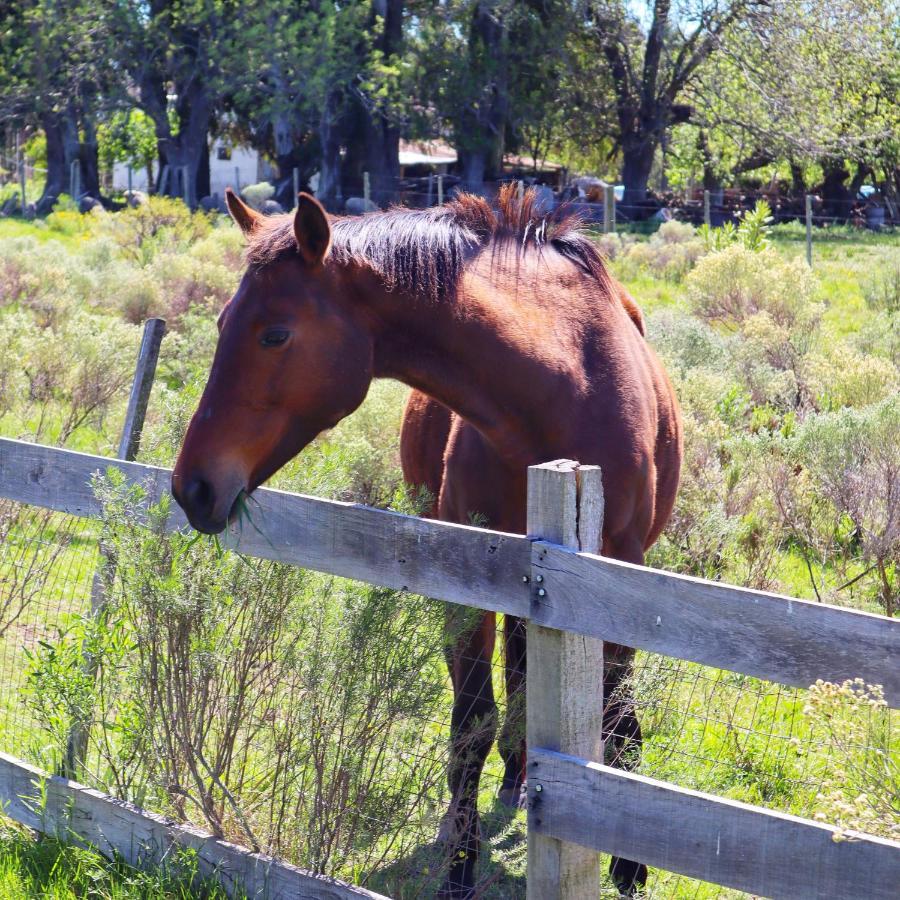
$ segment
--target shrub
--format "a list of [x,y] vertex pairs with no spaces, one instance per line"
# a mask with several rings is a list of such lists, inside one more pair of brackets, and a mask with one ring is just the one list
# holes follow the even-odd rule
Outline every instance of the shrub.
[[771,249],[754,252],[739,244],[735,244],[721,251],[702,258],[687,278],[689,302],[693,311],[702,318],[722,323],[731,328],[738,328],[750,317],[761,312],[767,312],[776,324],[788,329],[807,333],[813,329],[818,319],[819,309],[812,301],[816,281],[803,260],[786,261],[775,251]]
[[145,203],[124,209],[111,216],[102,216],[95,227],[99,233],[109,236],[119,245],[123,254],[143,265],[149,263],[159,251],[164,249],[181,250],[209,234],[212,227],[212,218],[204,212],[193,213],[181,200],[159,196],[149,196]]
[[900,254],[895,254],[863,284],[863,294],[867,304],[873,310],[896,314],[900,313]]
[[178,254],[166,253],[158,256],[148,270],[148,277],[157,283],[159,292],[164,299],[167,315],[175,321],[192,308],[202,308],[217,312],[233,294],[238,282],[237,274],[220,263],[208,262],[189,253]]
[[856,541],[865,564],[876,574],[881,602],[887,615],[893,615],[900,586],[900,515],[900,464],[897,452],[897,440],[900,433],[900,396],[895,394],[880,403],[861,410],[850,409],[809,417],[797,431],[797,452],[809,472],[815,491],[830,502],[838,514],[853,523]]
[[693,227],[688,224],[674,221],[663,223],[648,241],[622,243],[620,247],[614,254],[620,261],[619,271],[622,276],[627,277],[642,269],[648,270],[658,277],[674,281],[681,281],[704,251],[703,246],[697,239]]
[[[32,706],[61,754],[70,720],[95,721],[85,777],[119,797],[150,803],[182,819],[201,820],[217,834],[285,857],[320,872],[343,874],[374,867],[388,850],[397,855],[422,836],[411,824],[421,821],[423,804],[439,798],[446,772],[443,730],[432,726],[444,702],[443,609],[436,603],[388,590],[317,576],[290,566],[242,557],[164,529],[169,503],[148,509],[141,488],[128,488],[114,472],[95,483],[104,507],[104,539],[106,607],[100,619],[76,619],[58,640],[45,642],[30,671]],[[82,651],[91,652],[99,676],[85,683]],[[148,520],[149,529],[134,528],[137,516]]]
[[845,406],[862,407],[879,402],[900,390],[900,371],[895,364],[888,359],[859,352],[845,342],[830,345],[820,353],[810,354],[803,363],[810,390],[819,409],[834,409]]
[[267,181],[245,186],[241,192],[242,197],[254,210],[261,211],[265,202],[273,197],[275,193],[275,187]]
[[900,796],[900,767],[892,740],[890,715],[881,686],[865,684],[861,678],[837,684],[819,681],[811,687],[804,711],[813,728],[827,740],[831,750],[826,757],[826,768],[822,774],[814,818],[838,826],[837,840],[851,840],[853,830],[900,840],[900,810],[896,799]]

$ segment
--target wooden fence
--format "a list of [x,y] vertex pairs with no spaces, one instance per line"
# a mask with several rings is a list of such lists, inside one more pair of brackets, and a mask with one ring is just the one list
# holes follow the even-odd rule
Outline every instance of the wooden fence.
[[[861,834],[836,842],[833,827],[688,790],[599,764],[601,757],[602,640],[611,641],[792,686],[807,687],[819,679],[836,682],[858,677],[882,686],[889,706],[900,707],[900,622],[869,614],[630,565],[579,550],[594,545],[602,527],[603,502],[599,469],[561,460],[529,470],[529,537],[420,519],[386,511],[265,489],[257,490],[253,527],[228,533],[225,545],[247,554],[528,619],[528,895],[536,900],[591,897],[600,879],[596,851],[612,853],[664,869],[765,896],[799,898],[894,898],[900,881],[900,843]],[[145,488],[151,504],[169,492],[169,470],[0,438],[0,497],[79,516],[96,517],[102,512],[91,486],[92,475],[112,467]],[[176,506],[167,526],[185,528],[186,520]],[[270,885],[267,896],[289,896]]]

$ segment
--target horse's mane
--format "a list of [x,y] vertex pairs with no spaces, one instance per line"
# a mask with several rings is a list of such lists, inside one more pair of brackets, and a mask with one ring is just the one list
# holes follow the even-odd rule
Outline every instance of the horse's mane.
[[[390,290],[413,290],[437,301],[454,289],[472,252],[491,243],[507,242],[519,252],[542,252],[548,246],[586,271],[613,297],[616,293],[600,252],[581,229],[582,221],[564,209],[546,215],[539,210],[538,195],[532,188],[519,195],[515,184],[506,184],[499,191],[495,208],[482,197],[464,193],[442,206],[421,210],[398,207],[361,216],[332,219],[331,259],[342,265],[356,264],[376,271]],[[292,214],[264,218],[249,238],[248,263],[256,268],[296,252]]]

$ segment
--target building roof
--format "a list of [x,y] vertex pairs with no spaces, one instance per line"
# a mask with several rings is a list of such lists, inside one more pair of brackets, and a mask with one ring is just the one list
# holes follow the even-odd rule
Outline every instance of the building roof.
[[400,166],[423,165],[448,165],[456,162],[458,157],[455,149],[448,144],[440,140],[426,141],[408,141],[400,140],[398,157]]

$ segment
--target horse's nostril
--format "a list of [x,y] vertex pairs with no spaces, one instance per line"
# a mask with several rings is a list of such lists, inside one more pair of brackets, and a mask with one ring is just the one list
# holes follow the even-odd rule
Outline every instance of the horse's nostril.
[[184,490],[184,499],[187,505],[197,512],[208,512],[213,503],[213,491],[211,486],[208,482],[201,478],[194,478],[189,481]]

